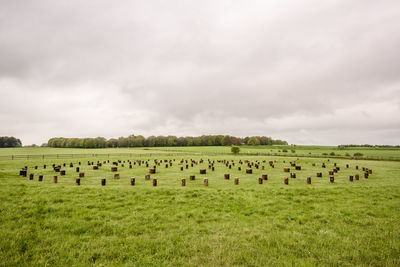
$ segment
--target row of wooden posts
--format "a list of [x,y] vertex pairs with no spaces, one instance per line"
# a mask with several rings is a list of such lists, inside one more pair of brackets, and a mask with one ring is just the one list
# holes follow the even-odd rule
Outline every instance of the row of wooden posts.
[[[163,160],[159,161],[155,158],[154,162],[156,165],[148,171],[151,175],[156,173],[157,164],[159,167],[162,161],[166,163],[165,168],[172,166],[172,162],[176,160]],[[245,159],[244,163],[247,163],[248,168],[246,170],[246,174],[252,174],[253,171],[252,167],[259,168],[259,164],[261,164],[258,160],[255,162],[251,162]],[[128,160],[129,166],[132,169],[132,164],[141,166],[143,163],[149,168],[149,162],[141,160],[132,161]],[[113,162],[112,163],[111,171],[114,172],[118,171],[117,167],[120,163],[123,168],[125,161],[118,160]],[[335,162],[333,171],[329,171],[330,178],[330,182],[334,183],[334,174],[340,170],[340,169]],[[66,175],[66,171],[61,169],[61,165],[52,164],[52,166],[55,172],[59,172],[61,176]],[[225,160],[217,160],[218,163],[224,163],[230,170],[236,163],[233,160],[229,161]],[[111,162],[108,160],[102,163],[98,160],[96,165],[92,162],[88,161],[89,166],[93,165],[93,169],[96,170],[104,164]],[[76,184],[79,185],[81,180],[84,176],[84,172],[80,172],[80,167],[75,167],[77,172],[79,172],[79,178],[76,179]],[[372,170],[367,168],[363,167],[364,174],[364,178],[368,178],[369,174],[372,174]],[[213,172],[215,170],[214,163],[216,161],[208,159],[209,167]],[[290,165],[298,171],[302,171],[302,168],[294,162],[290,162]],[[20,170],[20,175],[26,177],[28,166],[26,166]],[[296,178],[296,173],[291,173],[289,168],[284,168],[282,171],[290,173],[290,178]],[[268,179],[268,175],[264,174],[258,180],[259,184]],[[191,167],[199,163],[203,163],[203,159],[196,161],[190,159]],[[359,174],[349,176],[349,181],[359,180]],[[188,160],[181,159],[180,164],[186,163],[186,169],[189,168]],[[271,167],[274,168],[274,164],[278,162],[276,160],[268,162]],[[200,169],[200,174],[204,175],[207,173],[206,169]],[[239,178],[234,178],[234,184],[239,185]],[[186,180],[182,178],[181,183],[182,187],[186,185]],[[153,186],[157,186],[157,179],[153,178]],[[204,177],[204,185],[208,186],[208,179]],[[284,177],[284,183],[289,185],[289,179]],[[307,177],[307,184],[311,184],[311,177]],[[131,185],[135,185],[135,178],[131,178]],[[105,177],[101,181],[102,186],[106,184]],[[120,178],[119,174],[114,174],[115,180]],[[54,182],[58,183],[58,177],[54,175]],[[316,177],[322,177],[322,172],[318,172]],[[150,180],[150,175],[145,175],[145,180]],[[39,181],[43,181],[43,175],[39,175]],[[224,178],[229,180],[229,174],[225,174]],[[31,173],[29,179],[33,181],[33,173]],[[322,162],[322,168],[326,168],[326,164]],[[71,162],[68,167],[74,167],[73,163]],[[243,164],[243,160],[239,160],[239,164]],[[190,176],[190,180],[194,180],[194,176]],[[241,166],[238,166],[238,170],[241,171]],[[43,165],[43,168],[46,169],[47,165]],[[312,166],[316,166],[316,164],[312,162]],[[346,164],[346,168],[349,168],[349,164]],[[34,166],[34,169],[38,169],[38,166]],[[183,165],[179,168],[183,171]],[[77,162],[79,166],[81,165],[81,162]],[[63,163],[64,168],[67,163]],[[359,169],[358,165],[354,168]],[[264,166],[260,167],[264,170]],[[266,159],[262,162],[265,163]]]
[[[263,176],[258,178],[258,183],[263,185],[263,181],[268,180],[268,176],[267,174],[263,174],[261,175]],[[350,175],[348,180],[352,183],[355,177],[355,180],[359,180],[359,174],[354,174],[356,175]],[[136,183],[136,177],[135,179],[134,177],[130,179],[130,183],[133,187]],[[186,186],[186,179],[182,177],[181,182],[181,186]],[[58,182],[58,176],[53,176],[53,181],[56,185]],[[102,178],[101,181],[101,185],[104,186],[106,185],[106,178]],[[153,186],[157,186],[157,178],[153,178],[152,181]],[[238,185],[239,183],[239,178],[235,177],[237,178],[234,178],[234,185]],[[204,178],[204,185],[208,187],[209,180],[208,182],[208,178]],[[224,174],[224,178],[225,180],[229,180],[230,178],[230,174]],[[284,178],[284,184],[288,185],[289,183],[289,178],[285,177],[287,178]],[[81,179],[82,178],[76,178],[76,185],[80,185]],[[29,176],[29,180],[33,180],[34,179],[34,175],[32,172]],[[43,175],[39,175],[38,180],[39,182],[43,181]],[[189,178],[191,181],[195,180],[195,176],[191,174]],[[330,182],[334,184],[334,176],[330,176]],[[311,184],[311,177],[307,177],[307,184]],[[145,175],[145,180],[150,180],[150,175],[146,174],[148,175]],[[365,173],[364,178],[368,179],[368,173]],[[119,179],[119,174],[118,176],[114,176],[115,179]],[[295,177],[290,177],[293,178],[297,178]]]

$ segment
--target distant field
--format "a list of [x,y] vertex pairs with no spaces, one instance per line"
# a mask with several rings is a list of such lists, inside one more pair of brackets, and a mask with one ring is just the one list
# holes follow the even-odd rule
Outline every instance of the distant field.
[[[400,149],[380,148],[367,148],[363,147],[340,149],[338,147],[322,146],[240,146],[241,154],[254,153],[260,153],[264,154],[269,153],[273,155],[286,156],[329,157],[348,157],[352,156],[356,153],[362,153],[364,158],[378,160],[400,160]],[[93,149],[56,148],[51,148],[47,147],[43,148],[0,148],[0,156],[17,155],[22,155],[65,154],[117,154],[122,153],[139,154],[158,153],[175,153],[179,152],[192,153],[230,153],[230,147],[220,146],[215,146],[195,147],[155,147],[133,148],[115,148]],[[328,155],[333,152],[335,155]],[[287,149],[287,153],[283,151]]]
[[[81,158],[0,160],[0,266],[40,265],[63,266],[244,266],[400,266],[400,163],[393,161],[381,161],[317,158],[305,158],[274,156],[195,154],[205,152],[229,152],[229,147],[186,147],[182,148],[136,149],[60,149],[44,148],[0,149],[1,156],[12,153],[63,154],[82,154]],[[152,187],[152,181],[143,179],[156,160],[171,160],[172,166],[163,161],[151,177],[159,179],[157,187]],[[253,151],[279,150],[283,147],[242,147],[242,152]],[[239,159],[260,164],[259,168],[252,166],[253,174],[245,174],[246,163],[240,164]],[[65,162],[66,176],[61,176],[51,168],[52,163],[62,166]],[[34,180],[19,176],[19,169],[28,165],[28,175],[33,172]],[[79,187],[75,185],[77,166],[85,175]],[[283,178],[290,176],[282,168],[290,168],[297,178],[289,178],[289,185],[283,184]],[[112,162],[119,159],[118,180],[111,171]],[[333,170],[335,162],[340,169],[334,176],[334,183],[330,183],[328,172]],[[362,166],[374,170],[368,179],[364,179]],[[335,149],[324,147],[305,150],[324,153]],[[130,169],[128,161],[149,161],[149,166],[133,164]],[[88,163],[98,161],[105,164],[95,171]],[[86,157],[90,153],[115,153],[111,156]],[[170,156],[166,152],[176,150],[193,153]],[[267,173],[269,179],[258,185],[258,178]],[[349,175],[360,174],[360,180],[349,181]],[[209,168],[208,159],[215,162],[215,172]],[[104,177],[108,180],[106,186],[102,187],[99,180]],[[136,177],[136,186],[130,186],[130,177]],[[294,161],[302,170],[296,170],[289,163]],[[210,180],[207,188],[202,181],[206,176]],[[126,152],[135,154],[131,156],[114,156]],[[231,169],[222,163],[222,159],[231,163]],[[53,175],[58,175],[58,184],[53,183]],[[181,178],[186,178],[186,187],[181,186]],[[206,175],[199,175],[199,169],[206,169]],[[179,164],[181,159],[188,160],[188,169],[185,163]],[[239,178],[239,185],[234,185],[234,177]],[[316,178],[316,172],[322,172],[322,178]],[[224,174],[230,174],[230,180],[224,180]],[[38,181],[38,175],[44,175],[43,182]],[[189,181],[189,175],[195,175],[195,181]],[[311,177],[312,185],[306,183],[307,177]],[[269,161],[274,161],[274,169],[269,165]],[[191,168],[190,159],[196,162]]]
[[[329,154],[333,152],[337,156],[345,157],[348,156],[352,156],[356,153],[362,153],[366,157],[370,157],[374,159],[383,159],[400,160],[400,149],[380,148],[372,148],[356,147],[352,148],[340,149],[338,147],[322,146],[240,146],[241,152],[242,154],[251,153],[271,153],[283,156],[323,156],[327,157],[327,155],[323,155],[323,153]],[[148,149],[163,151],[171,151],[194,152],[203,152],[230,153],[230,147],[225,147],[211,146],[209,147],[186,147],[150,148]],[[286,148],[287,152],[283,152]]]
[[[32,155],[55,154],[102,154],[125,153],[134,153],[138,154],[143,153],[149,153],[148,148],[111,148],[91,149],[69,148],[58,148],[42,147],[30,148],[23,147],[21,148],[0,148],[0,156],[13,155]],[[165,153],[161,151],[160,153]]]

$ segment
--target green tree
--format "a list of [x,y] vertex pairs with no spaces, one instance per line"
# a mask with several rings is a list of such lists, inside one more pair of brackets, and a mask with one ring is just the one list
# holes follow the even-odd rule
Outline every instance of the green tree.
[[231,148],[231,152],[236,155],[237,154],[240,152],[240,147],[236,146],[232,146]]

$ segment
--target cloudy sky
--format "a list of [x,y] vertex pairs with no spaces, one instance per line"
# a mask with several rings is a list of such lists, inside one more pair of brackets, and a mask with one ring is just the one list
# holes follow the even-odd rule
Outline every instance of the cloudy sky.
[[400,144],[400,0],[344,0],[332,1],[310,0],[296,1],[201,0],[84,1],[68,0],[0,0],[0,135],[11,135],[22,139],[24,144],[40,144],[55,136],[72,137],[118,137],[132,134],[153,135],[177,135],[228,134],[237,136],[264,135],[286,140],[295,144],[346,144],[351,143]]

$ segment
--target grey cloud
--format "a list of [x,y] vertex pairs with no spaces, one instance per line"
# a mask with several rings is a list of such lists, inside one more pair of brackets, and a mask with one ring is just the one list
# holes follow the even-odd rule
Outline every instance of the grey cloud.
[[112,137],[134,133],[147,135],[156,134],[193,135],[226,133],[241,136],[257,134],[285,138],[292,143],[336,144],[343,143],[399,143],[400,79],[400,3],[396,1],[300,1],[117,1],[34,1],[2,0],[0,4],[0,111],[1,135],[16,135],[26,143],[40,143],[53,136],[99,136]]

